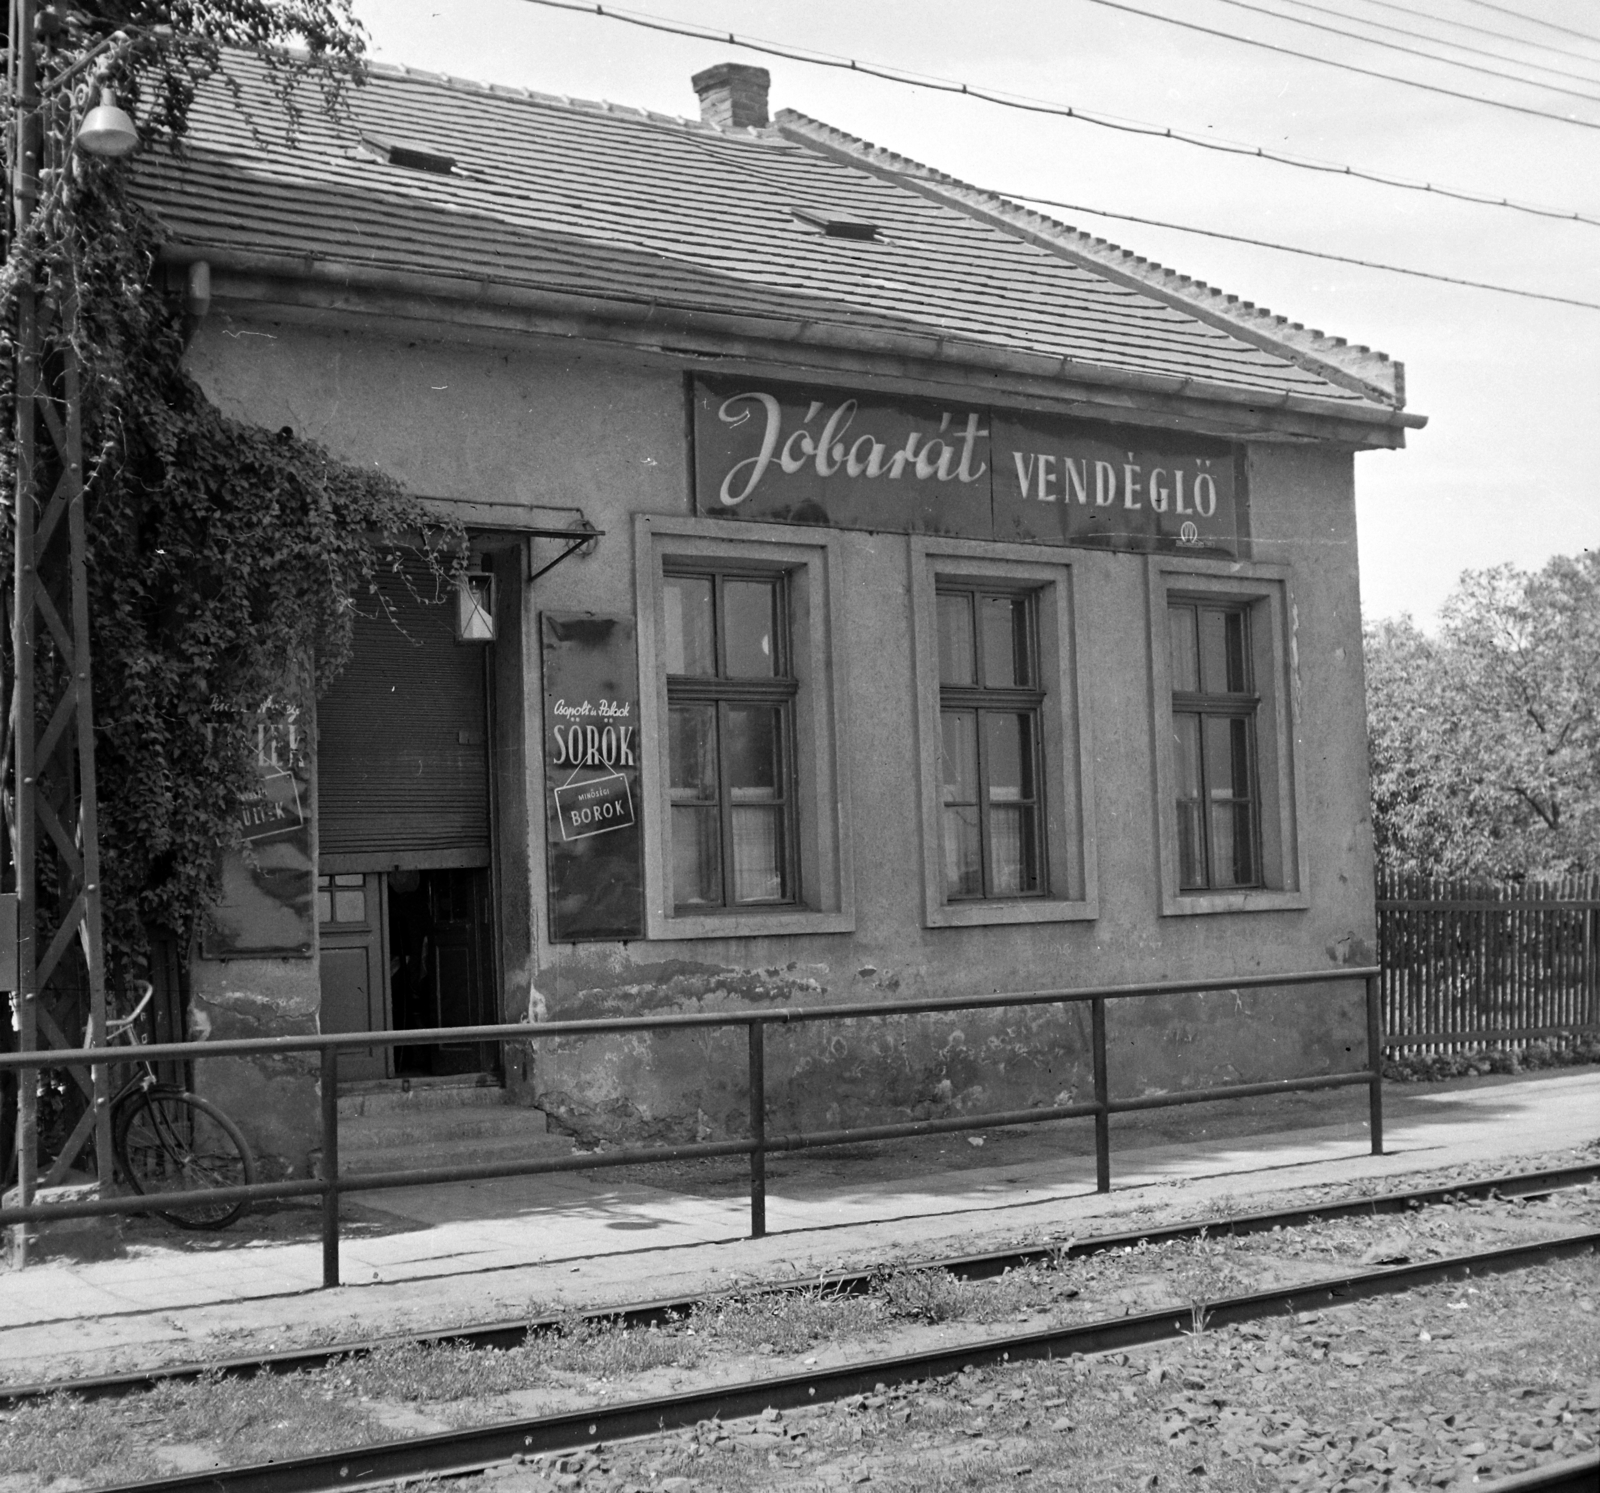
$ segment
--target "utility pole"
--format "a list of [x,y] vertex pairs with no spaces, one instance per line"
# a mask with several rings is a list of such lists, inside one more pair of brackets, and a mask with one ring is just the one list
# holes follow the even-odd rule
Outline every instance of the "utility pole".
[[[68,1052],[82,1044],[102,1047],[106,1033],[106,998],[95,780],[79,365],[67,333],[73,313],[72,265],[63,259],[42,259],[18,289],[15,334],[15,417],[14,574],[12,590],[13,688],[10,717],[10,771],[5,796],[17,914],[15,1020],[20,1051],[61,1050],[61,1068],[87,1101],[80,1117],[40,1176],[37,1074],[19,1076],[17,1133],[19,1202],[27,1207],[38,1189],[63,1179],[93,1139],[97,1180],[104,1191],[112,1182],[106,1066],[70,1063]],[[41,169],[58,190],[71,163],[74,90],[60,90],[41,105],[35,34],[36,0],[10,0],[14,242],[22,242],[39,208]],[[28,1225],[17,1227],[12,1262],[26,1261]],[[41,859],[49,871],[41,897]]]

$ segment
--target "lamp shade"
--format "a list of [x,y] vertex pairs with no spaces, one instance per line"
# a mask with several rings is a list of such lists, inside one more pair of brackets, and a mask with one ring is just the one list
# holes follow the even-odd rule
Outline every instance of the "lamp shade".
[[139,140],[137,128],[131,117],[118,106],[111,89],[102,89],[100,103],[87,115],[76,136],[76,145],[88,154],[111,158],[126,156],[138,146]]

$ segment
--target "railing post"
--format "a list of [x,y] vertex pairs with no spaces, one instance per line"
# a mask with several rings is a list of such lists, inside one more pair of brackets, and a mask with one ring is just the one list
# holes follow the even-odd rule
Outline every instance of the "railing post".
[[766,1231],[766,1195],[765,1150],[766,1116],[764,1062],[764,1023],[753,1019],[748,1025],[748,1057],[751,1135],[753,1146],[750,1156],[751,1239],[764,1238]]
[[1380,975],[1373,974],[1365,977],[1365,986],[1368,1064],[1369,1072],[1369,1104],[1371,1155],[1383,1155],[1383,1111],[1382,1088],[1383,1043]]
[[1104,997],[1095,997],[1091,1002],[1093,1061],[1095,1102],[1097,1107],[1095,1117],[1096,1186],[1098,1192],[1107,1193],[1111,1190],[1109,1131],[1109,1091]]
[[337,1108],[337,1077],[338,1051],[332,1047],[322,1047],[320,1057],[322,1170],[323,1174],[322,1221],[323,1287],[337,1287],[340,1283],[338,1115]]

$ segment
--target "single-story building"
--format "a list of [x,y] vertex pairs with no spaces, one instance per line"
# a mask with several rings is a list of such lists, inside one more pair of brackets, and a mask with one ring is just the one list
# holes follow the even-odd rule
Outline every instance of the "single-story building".
[[[694,77],[702,117],[688,120],[378,65],[339,118],[308,109],[291,145],[264,77],[236,61],[242,92],[204,91],[184,158],[146,158],[140,188],[167,225],[166,272],[194,313],[188,367],[228,415],[315,438],[347,461],[381,468],[469,530],[474,574],[459,596],[393,587],[386,613],[361,619],[353,661],[323,699],[285,702],[263,739],[261,795],[240,810],[256,854],[229,864],[228,894],[191,961],[188,1022],[195,1038],[791,1005],[1344,968],[1372,960],[1374,916],[1353,473],[1356,453],[1404,444],[1403,368],[801,114],[768,112],[766,71],[724,63]],[[774,1130],[1064,1104],[1089,1095],[1087,1011],[1077,1006],[799,1026],[773,1033],[766,1059]],[[744,1133],[744,1037],[735,1031],[359,1051],[341,1069],[350,1096],[488,1096],[581,1137],[691,1138]],[[1128,1093],[1341,1070],[1364,1058],[1358,985],[1120,1002],[1109,1016],[1114,1087]],[[316,1142],[312,1069],[267,1062],[197,1065],[197,1075],[281,1168],[301,1170]]]

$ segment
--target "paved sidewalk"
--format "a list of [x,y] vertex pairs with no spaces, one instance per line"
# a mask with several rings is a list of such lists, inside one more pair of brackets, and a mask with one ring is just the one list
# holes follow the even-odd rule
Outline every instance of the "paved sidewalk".
[[1261,1194],[1375,1177],[1400,1185],[1406,1173],[1570,1150],[1600,1140],[1600,1070],[1586,1069],[1386,1089],[1386,1155],[1369,1155],[1365,1124],[1346,1123],[1208,1142],[1150,1145],[1115,1152],[1111,1195],[1093,1192],[1093,1157],[1076,1156],[854,1184],[800,1175],[771,1182],[767,1239],[748,1240],[748,1199],[676,1192],[595,1174],[562,1174],[361,1194],[361,1204],[393,1230],[348,1238],[342,1248],[344,1287],[323,1291],[319,1243],[260,1241],[200,1251],[141,1243],[122,1258],[92,1263],[52,1261],[0,1276],[0,1379],[16,1382],[158,1362],[465,1324],[565,1308],[687,1294],[726,1285],[957,1248],[997,1247],[1022,1237],[1112,1231],[1159,1210],[1244,1207]]

